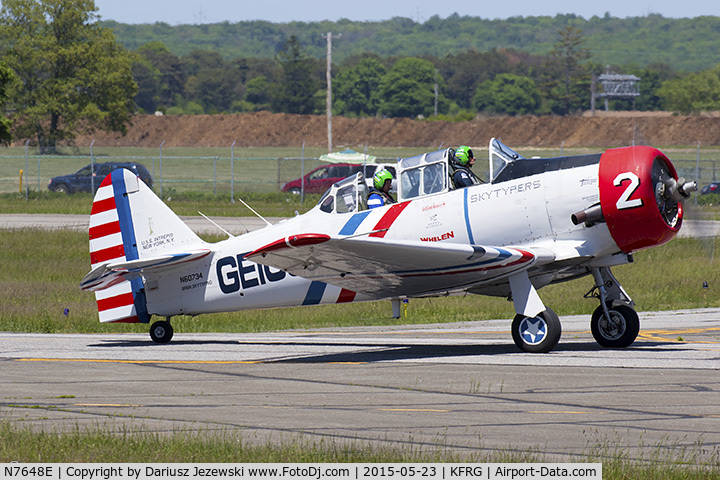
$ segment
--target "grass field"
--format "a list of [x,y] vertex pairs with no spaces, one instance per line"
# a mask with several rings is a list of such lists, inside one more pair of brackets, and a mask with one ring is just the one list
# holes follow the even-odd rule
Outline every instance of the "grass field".
[[[125,431],[120,433],[98,430],[59,433],[49,432],[37,432],[0,420],[0,462],[14,462],[29,463],[36,462],[85,463],[89,462],[118,463],[417,463],[532,463],[552,461],[537,452],[517,452],[495,451],[460,455],[442,447],[423,451],[389,447],[375,448],[362,444],[337,445],[327,442],[290,441],[259,446],[246,445],[240,435],[231,433],[215,434],[176,432],[170,436],[142,431]],[[688,480],[720,480],[720,472],[717,465],[709,465],[697,462],[700,449],[676,449],[660,448],[643,459],[629,459],[608,443],[589,448],[585,454],[586,463],[603,463],[603,478],[607,480],[639,479]],[[667,451],[675,452],[668,459]]]

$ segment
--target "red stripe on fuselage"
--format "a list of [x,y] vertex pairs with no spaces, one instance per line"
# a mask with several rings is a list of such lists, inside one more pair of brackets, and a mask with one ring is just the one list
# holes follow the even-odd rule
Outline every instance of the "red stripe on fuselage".
[[343,303],[352,302],[356,296],[356,292],[342,288],[338,298],[337,303]]
[[[375,232],[370,234],[369,237],[383,238],[386,234],[388,230],[403,210],[408,206],[410,201],[392,205],[379,221],[373,229]],[[381,230],[383,231],[376,231]]]

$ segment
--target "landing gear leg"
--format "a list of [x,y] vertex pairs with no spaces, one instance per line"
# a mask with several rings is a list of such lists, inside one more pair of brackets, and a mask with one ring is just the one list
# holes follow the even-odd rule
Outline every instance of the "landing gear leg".
[[591,329],[593,336],[600,346],[607,348],[624,348],[630,346],[636,338],[639,332],[639,317],[633,308],[635,304],[620,285],[608,267],[592,268],[592,274],[596,284],[586,297],[594,297],[599,299],[600,305],[594,312],[591,319]]
[[545,307],[530,280],[526,271],[522,271],[509,277],[512,297],[516,312],[511,329],[513,341],[521,351],[533,353],[546,353],[550,351],[558,344],[562,330],[559,318],[555,312]]
[[152,324],[150,328],[150,336],[154,342],[162,344],[169,343],[173,336],[174,331],[170,323],[170,317],[166,317],[166,321],[158,321]]

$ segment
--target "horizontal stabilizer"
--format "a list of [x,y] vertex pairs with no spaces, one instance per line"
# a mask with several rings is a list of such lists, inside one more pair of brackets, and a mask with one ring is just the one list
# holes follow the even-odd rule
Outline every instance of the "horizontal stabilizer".
[[84,277],[80,284],[80,288],[85,291],[99,291],[107,288],[125,280],[129,280],[140,273],[149,270],[169,267],[195,260],[204,257],[211,252],[207,249],[203,249],[187,252],[166,254],[150,258],[128,261],[112,262],[103,264],[96,267]]

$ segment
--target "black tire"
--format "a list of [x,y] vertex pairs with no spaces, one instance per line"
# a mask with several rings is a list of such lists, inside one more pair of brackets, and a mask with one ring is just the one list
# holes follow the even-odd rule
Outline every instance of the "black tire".
[[290,189],[289,192],[290,193],[294,195],[300,195],[301,193],[301,189],[297,187],[294,187]]
[[151,325],[150,330],[150,335],[152,339],[155,343],[164,344],[169,343],[173,336],[174,331],[170,323],[166,321],[157,321]]
[[69,194],[73,192],[67,184],[61,184],[63,183],[56,185],[53,189],[54,192],[62,193],[66,193]]
[[594,312],[591,319],[591,329],[593,336],[599,345],[605,348],[624,348],[630,346],[635,340],[639,332],[639,319],[637,314],[631,307],[624,305],[612,306],[608,304],[608,309],[610,317],[610,323],[605,319],[602,306],[599,306]]
[[532,353],[546,353],[552,350],[557,344],[561,336],[562,328],[559,318],[552,309],[547,309],[535,317],[531,318],[520,314],[516,315],[512,323],[512,337],[518,348],[522,351]]

